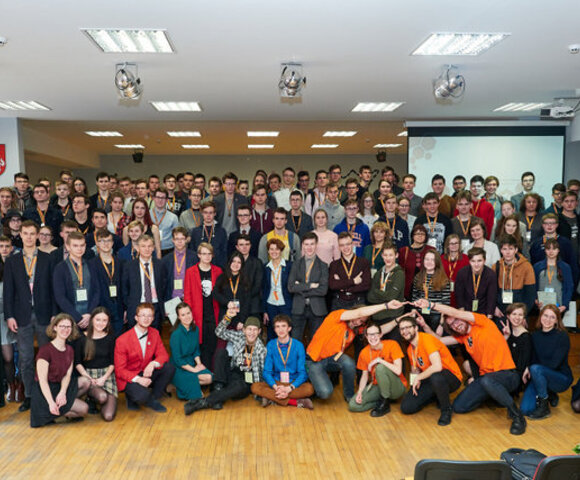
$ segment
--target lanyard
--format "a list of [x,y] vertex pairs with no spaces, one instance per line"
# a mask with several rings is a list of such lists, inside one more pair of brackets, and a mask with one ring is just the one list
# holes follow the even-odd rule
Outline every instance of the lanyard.
[[548,280],[548,284],[551,285],[552,283],[552,282],[556,268],[554,267],[547,266],[546,273]]
[[[373,267],[375,263],[376,259],[381,251],[381,248],[376,248],[373,246],[372,254],[372,258],[371,267]],[[375,252],[376,249],[376,254]]]
[[281,350],[279,342],[277,340],[277,348],[281,359],[284,366],[284,370],[286,370],[287,362],[289,358],[292,345],[292,339],[290,339],[285,359],[284,357]]
[[[373,348],[369,346],[369,365],[376,358],[381,358],[382,349],[378,350],[378,354],[377,357],[373,357]],[[373,367],[371,372],[372,382],[374,384],[376,377],[375,370],[376,372],[376,365]]]
[[272,268],[271,271],[271,275],[273,283],[272,287],[275,289],[279,282],[281,273],[282,265],[279,265],[276,273],[276,269]]
[[[508,277],[510,280],[510,291],[513,291],[513,272],[514,264],[513,264],[511,265],[510,266],[510,271]],[[504,260],[502,259],[501,261],[503,264],[502,289],[506,290],[505,289],[505,280],[506,266]]]
[[385,219],[388,227],[391,233],[391,235],[394,239],[396,220],[397,216],[396,215],[393,217],[393,221],[392,225],[391,225],[385,211]]
[[383,270],[381,275],[380,288],[383,291],[385,291],[385,288],[388,282],[391,275],[392,271],[386,272],[385,271],[386,266]]
[[464,225],[460,218],[458,218],[459,223],[462,231],[465,237],[469,237],[469,235],[468,234],[471,221],[471,217],[470,217],[467,222],[467,224],[465,228],[464,228],[463,224]]
[[29,280],[31,280],[33,275],[35,266],[37,261],[37,257],[36,253],[35,253],[29,264],[27,260],[27,258],[23,253],[23,259],[25,267],[26,272],[28,276]]
[[115,228],[115,232],[118,228],[118,225],[123,216],[123,213],[121,213],[117,221],[115,218],[114,212],[110,212],[109,215],[110,215],[111,221]]
[[[454,261],[453,263],[449,262],[449,279],[452,280],[455,269],[458,262],[458,260]],[[448,256],[448,260],[450,260],[449,258]]]
[[174,262],[176,271],[178,276],[180,276],[185,261],[186,255],[186,253],[184,253],[180,263],[178,263],[177,258],[176,252],[174,250]]
[[560,207],[560,211],[558,211],[558,206],[553,202],[552,201],[552,206],[556,215],[558,215],[563,212],[563,207]]
[[195,214],[195,211],[193,207],[191,207],[192,216],[195,227],[198,227],[201,222],[201,218],[198,220]]
[[477,295],[481,279],[483,272],[478,275],[477,280],[475,275],[472,271],[473,288],[474,292],[474,298],[477,298]]
[[247,344],[245,347],[245,357],[244,359],[246,363],[245,367],[251,367],[252,362],[252,358],[254,349],[254,345],[253,345],[250,350]]
[[437,214],[434,219],[432,223],[429,216],[430,215],[426,215],[427,220],[429,227],[430,232],[433,233],[437,223],[438,215],[439,214]]
[[212,224],[211,228],[210,233],[208,233],[207,228],[204,224],[204,232],[208,242],[211,243],[211,239],[213,236],[214,232],[214,228],[215,224]]
[[234,198],[233,197],[229,203],[227,198],[224,198],[227,211],[228,211],[228,217],[231,217],[232,213],[232,210],[234,202]]
[[159,227],[167,213],[167,209],[165,209],[163,214],[160,220],[158,220],[157,212],[154,208],[152,211],[154,217],[154,221],[157,226]]
[[295,216],[291,214],[292,224],[293,222],[294,228],[296,233],[298,233],[301,225],[302,219],[302,212],[300,212],[299,215],[298,225],[294,220]]
[[347,227],[347,231],[350,233],[351,232],[355,232],[355,229],[357,225],[355,219],[355,223],[352,224],[352,225],[347,222],[346,223]]
[[478,211],[480,207],[481,203],[483,200],[484,199],[479,199],[474,209],[472,205],[472,207],[474,214],[475,215],[477,216]]
[[535,214],[530,217],[526,215],[525,217],[527,225],[528,225],[528,230],[530,230],[532,229],[532,225],[535,219],[536,215],[537,214]]
[[66,216],[70,208],[70,203],[68,203],[65,210],[61,206],[61,210],[63,217],[67,217]]
[[347,278],[350,280],[356,261],[356,255],[354,255],[353,258],[350,268],[351,269],[347,269],[347,267],[344,261],[344,257],[341,256],[341,260],[344,270],[347,275]]
[[111,286],[113,283],[113,279],[115,271],[115,267],[114,258],[111,259],[111,269],[110,273],[106,263],[100,258],[102,264],[106,272],[109,279]]
[[[140,262],[140,266],[145,276],[146,276],[150,283],[151,283],[151,275],[144,266],[140,259],[139,264]],[[153,263],[151,262],[149,262],[151,267],[151,272],[153,272]]]
[[41,225],[45,225],[46,223],[45,216],[46,218],[46,212],[42,212],[37,206],[37,211],[39,215],[41,221]]
[[432,279],[428,279],[427,274],[425,274],[425,277],[423,287],[425,298],[426,299],[428,300],[429,296],[428,297],[430,287],[432,282]]
[[103,209],[105,209],[107,205],[108,199],[109,197],[103,200],[102,196],[99,193],[98,195],[98,200],[99,200],[101,204]]
[[167,203],[169,210],[170,208],[173,213],[175,209],[176,199],[174,195],[171,199],[171,204],[169,199],[168,199]]
[[79,282],[79,287],[83,289],[83,270],[82,259],[81,262],[80,268],[77,269],[75,262],[69,257],[68,261],[69,261],[76,275]]
[[312,269],[315,262],[315,259],[313,259],[310,266],[305,273],[305,283],[309,283],[310,274]]
[[239,286],[240,276],[238,275],[236,279],[236,284],[234,289],[233,283],[231,277],[229,280],[230,286],[235,300],[237,292]]

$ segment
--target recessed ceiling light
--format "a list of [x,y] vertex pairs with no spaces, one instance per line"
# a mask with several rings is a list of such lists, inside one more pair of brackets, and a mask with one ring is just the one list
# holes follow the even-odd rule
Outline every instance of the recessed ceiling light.
[[355,131],[326,131],[323,135],[323,137],[350,137],[354,136],[357,132]]
[[142,149],[146,148],[142,145],[140,144],[116,144],[115,146],[116,148],[125,149]]
[[250,137],[278,137],[279,133],[278,131],[247,131],[247,136]]
[[402,144],[377,144],[372,147],[374,148],[396,148],[402,146]]
[[311,145],[311,148],[336,148],[340,145],[336,144],[315,144]]
[[408,132],[406,131],[407,130],[403,131],[397,134],[397,136],[402,137],[406,137],[408,136]]
[[511,34],[507,33],[433,33],[410,55],[429,55],[474,56],[482,53],[498,43]]
[[248,148],[251,149],[272,149],[274,148],[274,144],[248,144]]
[[165,30],[158,29],[80,29],[106,53],[173,53],[174,51],[170,43]]
[[182,101],[176,102],[154,101],[149,102],[157,111],[164,112],[198,112],[202,111],[201,105],[197,102],[190,102]]
[[115,131],[86,131],[85,134],[95,137],[121,137],[124,135],[119,132]]
[[205,144],[184,144],[183,143],[182,148],[187,149],[209,149],[210,147],[209,145]]
[[360,102],[350,111],[355,112],[391,112],[397,109],[402,106],[406,102]]
[[515,112],[522,111],[527,112],[540,109],[546,107],[551,103],[509,103],[492,110],[495,112]]
[[35,101],[0,101],[0,109],[5,110],[39,110],[48,111],[52,109],[43,105]]
[[167,131],[166,133],[171,137],[201,137],[201,133],[198,131]]

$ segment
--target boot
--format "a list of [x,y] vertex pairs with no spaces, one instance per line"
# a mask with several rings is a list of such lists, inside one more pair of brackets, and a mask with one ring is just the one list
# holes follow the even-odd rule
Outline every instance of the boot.
[[26,412],[26,411],[30,410],[31,405],[31,401],[30,397],[25,397],[22,403],[18,409],[19,412]]
[[519,409],[514,403],[508,410],[509,414],[512,419],[512,423],[510,429],[510,433],[513,435],[520,435],[525,433],[526,427],[526,421],[524,416]]
[[452,408],[450,405],[449,407],[442,409],[441,410],[440,419],[439,417],[438,424],[440,426],[446,426],[450,424],[451,423],[452,413]]
[[207,402],[205,398],[199,398],[201,399],[190,400],[185,403],[184,408],[184,412],[186,416],[193,414],[196,411],[204,409],[209,408],[209,404]]
[[378,403],[375,407],[375,408],[371,410],[370,416],[375,418],[384,416],[385,415],[390,412],[390,402],[388,398],[381,397]]
[[557,393],[550,391],[548,393],[548,400],[551,407],[557,407],[559,402],[559,397]]
[[529,418],[535,420],[547,418],[551,415],[548,398],[542,398],[536,397],[536,406],[535,410],[528,415]]

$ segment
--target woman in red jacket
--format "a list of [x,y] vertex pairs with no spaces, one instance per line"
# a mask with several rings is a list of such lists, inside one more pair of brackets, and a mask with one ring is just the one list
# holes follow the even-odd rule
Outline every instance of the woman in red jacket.
[[211,263],[213,258],[213,248],[211,244],[202,241],[197,250],[199,263],[191,267],[186,271],[184,287],[184,301],[191,307],[195,324],[199,329],[199,338],[201,354],[201,362],[213,371],[213,358],[218,345],[218,340],[215,334],[215,328],[218,323],[219,304],[214,298],[213,292],[217,279],[222,273],[221,269]]

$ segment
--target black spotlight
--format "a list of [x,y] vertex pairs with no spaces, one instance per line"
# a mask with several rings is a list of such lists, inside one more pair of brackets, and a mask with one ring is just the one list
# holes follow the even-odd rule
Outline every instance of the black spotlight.
[[132,156],[134,163],[141,163],[143,162],[144,154],[145,153],[137,151],[133,153]]
[[378,153],[377,151],[376,158],[377,162],[381,163],[385,162],[387,158],[387,154],[386,151],[379,151]]

